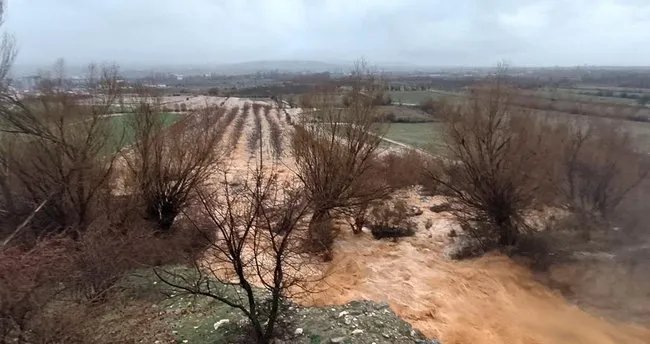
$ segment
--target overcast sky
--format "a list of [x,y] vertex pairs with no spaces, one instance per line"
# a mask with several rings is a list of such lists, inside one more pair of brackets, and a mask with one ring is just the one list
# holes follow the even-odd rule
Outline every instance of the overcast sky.
[[303,59],[343,62],[363,56],[373,63],[400,62],[431,66],[490,66],[503,59],[516,66],[589,65],[650,65],[650,0],[299,0],[8,0],[8,12],[4,29],[16,37],[19,49],[18,64],[51,64],[58,56],[73,64],[113,61],[122,65],[203,64],[284,59]]

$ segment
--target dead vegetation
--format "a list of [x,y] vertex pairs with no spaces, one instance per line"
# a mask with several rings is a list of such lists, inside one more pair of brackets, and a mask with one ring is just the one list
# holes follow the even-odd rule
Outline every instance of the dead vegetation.
[[[230,144],[231,148],[235,149],[238,143],[240,139],[243,134],[244,127],[248,116],[248,112],[243,110],[235,122],[232,135],[231,133],[231,139]],[[230,111],[238,114],[239,109],[238,107],[234,107]]]
[[[103,212],[101,205],[109,193],[107,183],[113,172],[115,160],[114,149],[121,147],[123,135],[104,118],[119,96],[116,69],[111,68],[100,71],[91,67],[89,73],[88,88],[104,95],[80,104],[79,99],[56,90],[56,85],[60,83],[62,76],[43,84],[41,90],[42,96],[20,102],[14,99],[11,104],[6,104],[0,115],[6,144],[2,148],[0,153],[7,175],[5,180],[13,185],[5,188],[4,197],[17,214],[28,214],[39,205],[41,209],[34,220],[40,224],[39,228],[48,233],[84,230],[98,214]],[[43,233],[33,233],[38,236]]]
[[[165,237],[156,237],[147,224],[139,221],[133,195],[116,195],[112,189],[118,179],[116,173],[125,134],[122,127],[116,127],[107,115],[120,94],[115,67],[106,69],[100,74],[92,67],[87,89],[98,91],[89,98],[74,97],[57,89],[61,75],[43,82],[41,96],[21,100],[8,93],[3,94],[10,103],[3,103],[2,112],[2,138],[16,145],[4,146],[1,152],[7,180],[12,181],[3,196],[14,201],[15,210],[3,214],[0,253],[0,341],[17,343],[90,342],[87,325],[95,305],[107,302],[117,282],[125,275],[142,266],[180,263],[183,256],[201,251],[190,233],[184,231]],[[141,151],[155,152],[152,139],[149,146]],[[194,130],[201,120],[190,123]],[[168,154],[169,150],[161,149],[157,153]],[[13,203],[3,200],[2,204]]]
[[269,124],[269,135],[274,156],[277,158],[281,157],[283,153],[283,140],[282,130],[280,124],[281,118],[278,111],[276,112],[277,116],[277,121],[270,116],[270,112],[273,108],[267,105],[264,109],[264,115],[266,119]]
[[415,232],[416,224],[410,217],[408,206],[403,200],[398,200],[391,203],[377,204],[372,210],[370,214],[370,229],[372,234],[376,239],[391,238],[395,240],[400,237],[414,236]]
[[[283,330],[276,326],[285,309],[285,303],[291,294],[304,289],[309,275],[302,271],[305,266],[307,256],[302,253],[300,238],[301,224],[308,210],[308,202],[302,189],[296,189],[292,182],[279,183],[274,173],[264,173],[262,156],[256,168],[243,184],[230,189],[227,174],[223,174],[225,189],[218,192],[207,190],[198,193],[203,217],[196,219],[189,217],[195,229],[206,236],[208,248],[205,258],[196,261],[194,274],[188,275],[165,269],[156,270],[157,275],[166,283],[194,295],[204,295],[224,303],[246,315],[251,327],[251,342],[268,343]],[[255,289],[255,285],[263,286],[264,292]],[[213,239],[211,233],[217,231],[217,238]]]
[[355,71],[356,83],[350,94],[351,100],[350,106],[345,109],[336,108],[331,100],[332,96],[324,95],[314,96],[312,101],[316,109],[299,125],[295,127],[291,139],[291,154],[296,162],[296,173],[307,193],[312,207],[312,215],[309,226],[309,246],[316,251],[328,251],[333,241],[332,220],[339,212],[366,205],[372,201],[383,197],[388,193],[388,189],[384,183],[374,177],[377,172],[376,153],[381,142],[374,105],[362,95],[375,85],[373,75],[361,66]]
[[541,146],[537,144],[541,139],[541,132],[538,123],[525,113],[520,113],[508,105],[509,88],[498,78],[493,85],[477,89],[468,103],[449,108],[447,112],[447,148],[450,162],[440,164],[444,170],[442,174],[431,173],[434,180],[445,187],[458,205],[455,210],[455,214],[465,228],[472,231],[472,235],[480,239],[497,241],[498,245],[505,246],[514,244],[519,234],[530,230],[525,221],[524,211],[532,205],[536,198],[536,191],[543,187],[544,170],[542,164],[545,160]]
[[[454,214],[464,230],[482,249],[470,248],[471,255],[496,247],[520,245],[528,247],[523,251],[534,251],[530,237],[540,238],[539,231],[560,226],[562,230],[572,230],[588,239],[590,231],[601,232],[611,226],[616,226],[614,213],[624,211],[620,206],[633,190],[643,184],[647,177],[649,165],[648,158],[637,150],[638,143],[617,124],[603,120],[562,120],[533,114],[521,107],[513,105],[511,100],[518,92],[498,76],[489,82],[474,89],[468,102],[445,106],[447,156],[428,167],[435,191],[448,197],[451,202],[444,209]],[[561,217],[576,218],[580,226],[566,226],[566,222],[535,217],[531,220],[531,213],[547,211],[566,214]],[[539,239],[537,251],[546,253],[553,246]],[[525,241],[520,242],[523,233]]]
[[[254,127],[248,137],[248,148],[250,153],[256,152],[262,143],[262,122],[261,124],[262,119],[260,113],[261,105],[257,103],[253,103],[253,111]],[[246,108],[246,106],[243,107]]]
[[135,115],[130,118],[129,125],[135,136],[135,141],[132,147],[122,155],[128,167],[130,184],[134,188],[132,192],[141,200],[145,209],[146,218],[157,223],[160,230],[169,231],[176,217],[190,202],[193,191],[204,183],[214,173],[218,163],[225,153],[220,144],[223,133],[216,124],[215,116],[199,115],[182,119],[171,127],[164,129],[159,102],[154,101],[143,101],[135,111]]

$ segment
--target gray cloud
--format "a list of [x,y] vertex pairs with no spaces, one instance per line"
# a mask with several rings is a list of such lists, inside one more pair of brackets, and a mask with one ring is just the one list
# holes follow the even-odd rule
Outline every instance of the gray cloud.
[[113,61],[123,64],[166,64],[195,63],[200,64],[273,59],[304,59],[349,61],[361,56],[375,62],[405,62],[424,65],[491,65],[504,58],[516,65],[650,65],[650,1],[644,0],[401,0],[62,0],[9,0],[7,20],[4,29],[16,35],[19,48],[19,63],[46,64],[61,56],[71,63],[86,63],[92,61]]

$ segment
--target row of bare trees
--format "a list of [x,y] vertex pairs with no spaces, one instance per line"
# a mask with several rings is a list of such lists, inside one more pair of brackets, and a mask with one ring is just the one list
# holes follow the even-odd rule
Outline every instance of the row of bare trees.
[[[235,122],[232,134],[230,140],[231,138],[230,144],[233,149],[237,146],[242,135],[246,121],[248,117],[248,112],[243,110]],[[229,111],[234,111],[235,108],[239,112],[239,107],[234,107]]]
[[281,121],[281,117],[278,110],[277,115],[277,121],[273,118],[270,113],[273,107],[269,106],[264,106],[264,115],[269,125],[269,136],[274,156],[277,158],[281,157],[283,152],[283,137],[281,125],[278,121]]
[[263,132],[262,134],[262,120],[260,112],[261,108],[261,105],[257,103],[253,103],[252,107],[253,111],[254,126],[251,132],[248,137],[248,148],[251,153],[256,152],[261,144]]

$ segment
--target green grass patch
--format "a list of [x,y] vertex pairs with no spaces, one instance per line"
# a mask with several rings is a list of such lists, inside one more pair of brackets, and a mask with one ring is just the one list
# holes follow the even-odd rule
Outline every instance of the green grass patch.
[[427,90],[425,91],[393,91],[389,92],[393,104],[408,104],[417,105],[430,98],[436,99],[447,96],[456,97],[462,95],[459,93],[450,92],[438,90]]
[[[111,130],[114,134],[114,141],[109,149],[110,153],[118,151],[123,147],[130,145],[135,141],[135,134],[129,122],[132,117],[137,115],[135,114],[123,114],[125,115],[111,117],[106,120],[110,122]],[[168,127],[178,121],[182,117],[177,113],[170,113],[162,113],[161,117],[164,127]]]
[[431,122],[427,123],[394,123],[389,126],[385,135],[386,138],[396,141],[418,148],[431,151],[432,152],[438,152],[443,146],[442,127],[445,123],[435,122]]

